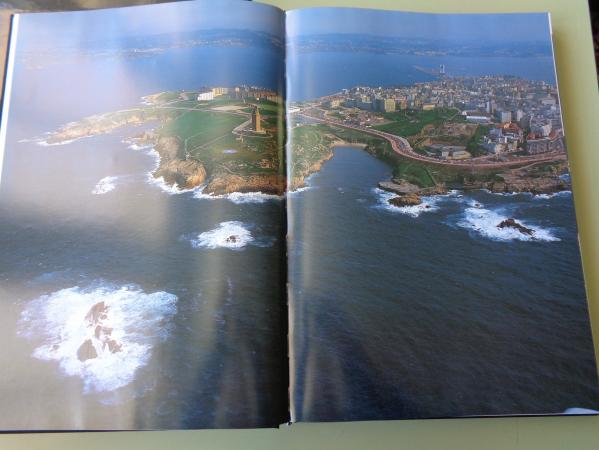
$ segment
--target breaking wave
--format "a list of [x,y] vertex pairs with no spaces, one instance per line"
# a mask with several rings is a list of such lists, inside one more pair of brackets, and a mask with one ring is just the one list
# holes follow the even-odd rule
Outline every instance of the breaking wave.
[[[51,132],[44,133],[44,137],[38,137],[31,139],[23,139],[18,142],[34,142],[39,145],[47,147],[52,146],[57,146],[66,145],[78,141],[78,140],[93,137],[93,135],[82,136],[72,139],[68,139],[60,141],[54,142],[48,142],[49,139],[57,133]],[[71,125],[70,123],[66,125]]]
[[223,248],[228,248],[232,250],[241,250],[248,244],[254,241],[254,238],[245,224],[237,221],[228,221],[220,223],[218,227],[212,230],[201,233],[195,238],[191,240],[192,246],[196,248],[206,248],[210,249]]
[[166,182],[163,177],[156,177],[152,174],[159,168],[161,158],[159,154],[152,145],[141,145],[136,143],[132,143],[127,147],[133,150],[145,150],[146,154],[154,158],[154,166],[146,175],[146,181],[151,184],[159,188],[170,195],[176,195],[188,192],[191,192],[199,188],[185,189],[180,189],[176,183],[171,185]]
[[515,240],[524,241],[547,241],[545,242],[559,241],[560,239],[553,235],[549,230],[518,220],[518,223],[532,231],[531,235],[526,234],[514,228],[510,227],[499,228],[498,225],[510,217],[500,214],[499,212],[483,208],[481,204],[474,202],[470,202],[470,206],[465,209],[461,219],[457,223],[458,226],[471,230],[488,239],[499,241],[511,241]]
[[234,192],[229,194],[219,195],[205,194],[201,192],[205,186],[201,186],[201,187],[194,189],[194,198],[201,199],[207,199],[211,200],[218,199],[226,199],[236,204],[253,203],[262,203],[274,200],[282,200],[284,196],[270,194],[266,194],[259,192],[246,192],[248,193]]
[[573,193],[572,192],[568,190],[564,190],[566,191],[561,191],[550,194],[540,194],[533,196],[533,200],[540,200],[549,199],[557,197],[565,197],[569,196]]
[[[129,149],[136,150],[136,151],[150,149],[153,147],[152,144],[139,144],[135,142],[131,142],[128,146]],[[125,143],[129,143],[129,141],[125,141]]]
[[183,189],[179,188],[177,184],[170,185],[165,181],[163,177],[154,177],[153,172],[149,172],[146,178],[149,184],[154,185],[158,187],[163,191],[171,195],[176,195],[189,192],[192,192],[199,188]]
[[21,315],[19,323],[19,334],[32,340],[42,340],[42,344],[35,349],[32,356],[41,360],[58,362],[60,368],[67,376],[77,376],[82,379],[85,393],[113,391],[132,382],[138,369],[148,363],[154,345],[166,339],[169,333],[169,322],[176,312],[177,296],[163,291],[147,294],[134,284],[118,287],[105,284],[87,289],[76,286],[60,290],[40,297],[28,303]]
[[287,193],[288,196],[292,196],[297,195],[303,192],[313,189],[313,187],[311,186],[304,186],[304,187],[293,189],[295,190],[289,190]]
[[377,188],[373,190],[376,195],[378,200],[378,207],[382,208],[389,211],[404,214],[416,218],[425,212],[431,212],[439,210],[437,203],[442,196],[424,196],[420,198],[422,202],[418,205],[401,207],[395,206],[389,203],[389,200],[397,196],[397,194]]
[[101,179],[96,185],[92,191],[92,194],[96,195],[100,195],[105,194],[115,189],[118,177],[112,176],[108,176]]

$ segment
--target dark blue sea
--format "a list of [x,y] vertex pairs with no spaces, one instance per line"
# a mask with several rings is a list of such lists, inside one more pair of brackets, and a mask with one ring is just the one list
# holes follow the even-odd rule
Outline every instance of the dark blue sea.
[[[397,209],[386,201],[394,195],[376,189],[377,182],[391,178],[391,168],[359,148],[336,147],[334,157],[309,179],[309,188],[289,196],[290,274],[294,361],[292,401],[298,421],[394,419],[517,414],[559,414],[573,407],[598,409],[599,396],[571,192],[533,197],[529,194],[499,195],[481,191],[468,192],[452,191],[448,195],[425,197],[422,205]],[[495,225],[510,216],[534,230],[533,239],[513,230],[499,229]]]
[[[246,427],[275,426],[287,419],[287,401],[284,202],[253,195],[211,199],[194,192],[180,193],[149,177],[157,162],[152,148],[132,144],[131,138],[154,124],[53,146],[43,145],[43,136],[64,124],[93,114],[140,106],[142,96],[157,92],[245,84],[277,89],[282,61],[276,52],[269,48],[199,47],[167,50],[149,57],[96,57],[85,52],[62,55],[59,63],[51,58],[41,65],[22,51],[17,57],[0,194],[0,336],[5,348],[0,354],[0,429],[96,429]],[[93,306],[102,303],[109,309],[102,323],[122,346],[119,352],[104,352],[84,363],[77,358],[78,347],[90,337],[84,318]],[[241,239],[229,246],[225,238],[234,233]]]
[[[0,429],[81,429],[239,427],[273,426],[284,420],[287,409],[287,388],[284,203],[258,196],[209,199],[194,192],[176,192],[147,178],[157,163],[152,149],[133,145],[129,139],[144,128],[132,128],[56,146],[41,146],[44,134],[88,115],[139,106],[142,96],[162,91],[245,84],[277,89],[281,78],[280,54],[266,48],[202,47],[173,49],[143,57],[96,57],[90,54],[68,54],[40,65],[33,58],[17,57],[0,194],[0,338],[7,350],[0,352]],[[313,179],[313,188],[294,195],[292,280],[295,287],[296,362],[294,403],[302,419],[421,417],[491,413],[559,412],[570,406],[596,406],[590,342],[570,195],[535,200],[526,196],[500,197],[480,192],[425,200],[431,207],[399,212],[386,206],[384,194],[372,190],[391,170],[362,151],[343,149]],[[361,61],[332,76],[324,66],[310,87],[291,97],[302,99],[331,93],[356,84],[401,84],[430,79],[430,75],[402,64],[392,59],[393,78]],[[124,350],[83,364],[75,356],[87,332],[79,319],[101,301],[109,308],[107,323]],[[510,214],[538,230],[539,241],[495,237],[488,224]],[[491,63],[482,59],[478,67],[446,63],[448,72],[486,74]],[[243,237],[236,245],[223,245],[223,238],[233,233]],[[409,62],[426,67],[427,60]]]

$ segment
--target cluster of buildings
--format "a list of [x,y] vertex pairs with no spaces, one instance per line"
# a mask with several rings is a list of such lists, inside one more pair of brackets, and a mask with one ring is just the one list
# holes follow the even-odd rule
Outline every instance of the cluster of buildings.
[[259,87],[242,85],[244,86],[228,87],[204,87],[199,90],[196,97],[197,101],[209,101],[213,100],[217,97],[221,98],[242,100],[246,99],[266,101],[271,101],[280,104],[284,103],[282,97],[274,91]]
[[[556,87],[543,81],[537,81],[508,76],[462,77],[449,78],[442,76],[437,80],[401,87],[373,87],[361,86],[343,90],[340,94],[328,98],[322,105],[328,108],[350,108],[359,113],[370,112],[369,120],[375,122],[387,113],[409,109],[425,111],[440,108],[456,108],[465,122],[488,126],[489,131],[482,139],[481,147],[490,153],[499,154],[525,150],[530,154],[565,150],[558,96]],[[445,148],[445,157],[459,159],[469,157],[465,148]],[[439,148],[430,148],[435,153],[444,154]]]

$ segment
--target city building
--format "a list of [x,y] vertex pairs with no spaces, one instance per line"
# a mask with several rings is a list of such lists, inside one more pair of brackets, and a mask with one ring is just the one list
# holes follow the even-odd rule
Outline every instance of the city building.
[[212,89],[203,89],[198,92],[197,101],[209,101],[214,99],[214,93]]

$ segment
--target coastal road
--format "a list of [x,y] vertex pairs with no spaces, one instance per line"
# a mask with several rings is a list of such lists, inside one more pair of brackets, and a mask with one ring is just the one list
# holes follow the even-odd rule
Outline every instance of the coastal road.
[[394,152],[400,156],[410,159],[431,164],[453,167],[475,169],[489,169],[509,167],[521,165],[525,163],[537,163],[557,160],[566,159],[566,154],[562,152],[553,152],[520,157],[516,159],[505,161],[493,161],[496,155],[483,156],[469,159],[468,161],[461,160],[451,161],[442,161],[438,159],[422,155],[414,151],[409,143],[405,138],[375,129],[355,125],[351,125],[325,117],[321,117],[311,114],[304,110],[296,113],[301,116],[317,122],[362,132],[382,138],[389,142]]

